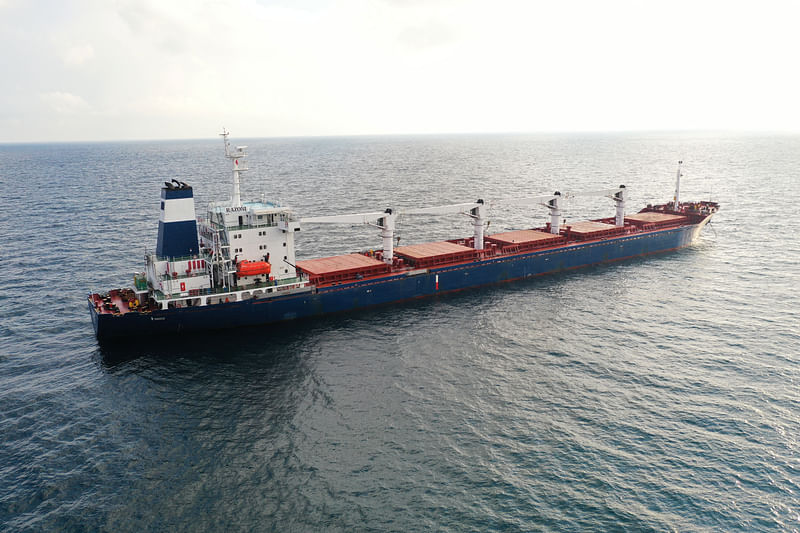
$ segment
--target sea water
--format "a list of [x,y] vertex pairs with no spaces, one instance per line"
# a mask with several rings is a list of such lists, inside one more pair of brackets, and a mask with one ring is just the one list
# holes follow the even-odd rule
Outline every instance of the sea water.
[[[407,303],[289,324],[160,338],[142,337],[100,347],[94,336],[86,303],[86,293],[129,285],[156,241],[161,183],[174,178],[193,185],[197,212],[231,193],[231,174],[220,140],[0,145],[0,531],[567,531],[590,530],[770,531],[800,529],[800,298],[800,136],[655,134],[494,135],[261,139],[231,139],[248,146],[250,171],[243,175],[243,197],[281,201],[303,217],[601,189],[627,185],[629,211],[672,199],[677,160],[683,160],[682,199],[719,201],[722,208],[694,245],[682,251]],[[367,226],[325,226],[302,231],[297,238],[299,259],[380,248],[379,231]],[[470,218],[456,216],[399,219],[400,245],[471,235]],[[542,226],[548,219],[544,206],[492,207],[488,233]],[[577,198],[565,204],[567,222],[613,215],[613,202],[601,196]]]

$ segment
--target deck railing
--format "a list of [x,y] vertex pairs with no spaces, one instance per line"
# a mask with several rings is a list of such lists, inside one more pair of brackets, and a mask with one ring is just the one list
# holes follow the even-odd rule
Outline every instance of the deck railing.
[[[268,282],[263,282],[257,284],[253,283],[245,285],[240,285],[236,287],[220,287],[201,289],[194,289],[187,291],[190,297],[204,296],[242,291],[248,290],[265,289],[271,287],[278,287],[298,283],[304,281],[302,277],[294,277],[279,280],[275,280]],[[160,290],[154,289],[153,293],[156,300],[163,300],[167,298],[165,294]]]
[[274,227],[278,225],[277,223],[246,224],[242,225],[227,225],[221,224],[217,222],[211,221],[210,225],[216,229],[223,230],[221,229],[234,230],[242,230],[254,228],[269,227]]

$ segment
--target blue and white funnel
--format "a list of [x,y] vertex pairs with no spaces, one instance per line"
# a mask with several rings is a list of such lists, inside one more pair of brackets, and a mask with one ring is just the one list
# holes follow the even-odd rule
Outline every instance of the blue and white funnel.
[[165,182],[165,186],[161,190],[161,206],[156,255],[162,258],[190,256],[198,253],[198,240],[192,187],[182,182],[172,179],[173,183]]

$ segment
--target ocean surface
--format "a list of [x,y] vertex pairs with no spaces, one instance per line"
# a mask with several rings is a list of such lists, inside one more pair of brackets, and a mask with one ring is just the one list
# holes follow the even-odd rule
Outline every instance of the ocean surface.
[[[696,134],[491,135],[265,139],[236,139],[231,143],[250,145],[242,196],[280,200],[305,216],[462,202],[628,186],[630,211],[672,198],[677,161],[683,160],[682,198],[719,201],[722,208],[696,244],[682,251],[376,309],[285,325],[97,345],[86,304],[87,292],[129,285],[156,241],[161,182],[175,177],[194,186],[198,213],[212,200],[230,197],[231,177],[219,137],[201,141],[0,145],[0,531],[799,531],[800,517],[800,137]],[[331,226],[300,233],[298,256],[306,258],[380,247],[375,228]],[[400,220],[401,245],[471,235],[469,219],[452,217]],[[492,209],[490,232],[539,226],[548,220],[544,208]],[[611,200],[584,197],[566,204],[565,217],[574,221],[613,214]]]

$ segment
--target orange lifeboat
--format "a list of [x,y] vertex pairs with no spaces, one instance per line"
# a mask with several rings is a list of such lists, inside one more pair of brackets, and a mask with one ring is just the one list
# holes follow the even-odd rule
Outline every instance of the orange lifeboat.
[[271,264],[265,261],[253,261],[243,260],[237,263],[237,273],[239,277],[260,275],[264,274],[268,275],[271,271]]

